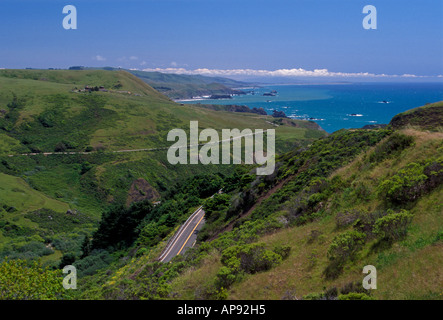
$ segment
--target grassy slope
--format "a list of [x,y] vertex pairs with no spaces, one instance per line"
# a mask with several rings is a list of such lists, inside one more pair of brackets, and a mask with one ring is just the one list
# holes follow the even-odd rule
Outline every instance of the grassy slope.
[[[309,293],[322,291],[333,286],[340,288],[352,281],[362,282],[362,267],[371,264],[378,268],[378,289],[373,291],[373,297],[384,299],[408,299],[441,298],[441,284],[443,280],[439,271],[443,258],[441,254],[442,242],[435,242],[437,234],[443,230],[443,221],[441,217],[443,207],[440,200],[443,196],[442,187],[416,202],[410,210],[415,216],[406,239],[381,252],[370,249],[374,242],[367,244],[355,262],[346,266],[344,273],[336,280],[326,280],[323,276],[323,271],[328,263],[326,253],[333,237],[344,230],[337,230],[333,213],[306,225],[289,228],[258,239],[271,248],[277,245],[290,245],[292,249],[289,257],[280,265],[269,271],[247,276],[242,282],[234,284],[229,291],[229,299],[280,299],[288,292],[295,292],[298,299]],[[333,174],[349,178],[355,183],[363,182],[374,185],[374,179],[391,174],[408,162],[425,160],[442,146],[441,134],[417,139],[415,148],[404,153],[401,158],[387,161],[363,173],[359,172],[361,165],[361,158]],[[206,283],[211,283],[221,265],[219,253],[213,253],[199,268],[187,271],[172,283],[173,291],[181,298],[194,299],[197,288]],[[370,210],[379,206],[377,198],[365,204],[348,202],[342,193],[333,197],[342,203],[334,212],[365,208]],[[321,236],[311,244],[307,242],[313,230],[321,232]],[[423,135],[409,129],[406,134],[416,136]]]
[[[34,228],[39,226],[23,216],[27,213],[42,209],[47,209],[52,210],[55,212],[64,213],[70,208],[68,204],[51,198],[40,192],[30,187],[28,183],[21,178],[0,173],[0,221],[12,223],[17,226]],[[0,230],[0,249],[7,242],[14,240],[10,237],[6,237]],[[15,209],[7,210],[12,207]]]
[[[27,136],[45,151],[52,151],[56,141],[60,140],[60,134],[73,140],[78,145],[74,150],[80,150],[89,144],[96,146],[101,144],[110,150],[131,149],[167,146],[166,134],[171,128],[181,127],[188,128],[190,120],[198,120],[201,128],[257,128],[268,129],[275,128],[264,120],[271,118],[250,114],[232,114],[228,112],[215,112],[194,106],[180,106],[154,90],[136,77],[124,71],[90,71],[0,70],[0,108],[8,111],[6,105],[12,100],[13,94],[24,101],[24,105],[20,110],[20,115],[14,127],[16,129],[25,123],[28,127],[20,127],[17,133],[11,132],[9,136],[16,139],[1,144],[3,153],[14,150],[17,138]],[[118,82],[123,86],[119,89],[115,89],[111,92],[95,92],[90,95],[70,92],[74,87],[81,88],[86,85],[95,86],[104,86],[112,89]],[[36,122],[35,117],[46,110],[53,110],[54,126],[49,128],[34,125],[29,128],[30,122]],[[304,138],[307,131],[301,121],[301,128],[284,127],[277,129],[277,138],[291,135],[296,138]],[[92,107],[97,107],[93,114],[86,113]],[[38,140],[43,134],[49,143]],[[133,94],[116,93],[123,90]],[[85,137],[81,130],[87,132]],[[90,117],[95,117],[92,122]],[[9,151],[7,145],[11,145]]]
[[[442,299],[441,284],[443,280],[440,270],[443,262],[442,250],[443,243],[435,240],[443,230],[442,206],[443,190],[441,186],[408,207],[414,217],[407,238],[380,252],[373,248],[375,241],[368,242],[355,261],[347,265],[342,275],[334,280],[326,280],[322,274],[328,263],[326,254],[334,236],[342,232],[336,229],[335,214],[347,210],[374,210],[381,205],[378,197],[366,202],[346,198],[345,192],[334,195],[327,203],[340,203],[330,214],[320,218],[313,222],[302,226],[288,228],[258,239],[271,248],[277,245],[291,245],[291,254],[282,264],[269,271],[247,276],[242,282],[234,284],[229,291],[228,299],[280,299],[288,292],[294,292],[298,298],[312,292],[321,292],[326,288],[335,287],[340,288],[352,281],[361,282],[364,276],[362,270],[364,265],[373,265],[377,267],[378,276],[377,289],[372,292],[374,297],[380,299]],[[410,129],[406,129],[401,132],[415,138],[415,145],[393,159],[389,159],[369,169],[363,170],[365,155],[361,156],[349,165],[334,172],[332,176],[340,176],[351,185],[365,184],[371,188],[371,192],[375,192],[375,187],[380,179],[390,176],[410,162],[424,161],[437,154],[442,154],[443,142],[443,135],[439,133],[430,134]],[[221,265],[219,254],[213,253],[197,270],[189,270],[173,282],[172,286],[179,297],[193,299],[197,288],[206,283],[210,283]],[[307,242],[313,230],[321,232],[321,236],[311,244]],[[372,153],[372,148],[366,155]]]
[[[80,71],[52,70],[0,70],[0,112],[0,122],[7,130],[0,130],[0,167],[2,187],[0,199],[8,198],[7,205],[17,207],[22,214],[38,209],[47,208],[59,212],[66,212],[67,208],[77,209],[89,216],[98,219],[103,209],[112,201],[125,202],[129,188],[135,179],[144,178],[153,187],[161,192],[178,180],[199,173],[229,170],[228,166],[199,166],[193,165],[173,166],[168,163],[165,151],[157,152],[113,153],[108,151],[171,146],[166,140],[167,133],[174,128],[189,129],[189,121],[198,120],[201,128],[211,127],[220,130],[224,128],[258,128],[265,129],[276,128],[266,122],[269,118],[252,114],[235,114],[227,112],[217,112],[193,106],[181,106],[153,89],[141,80],[125,71],[88,70]],[[287,150],[296,143],[308,144],[317,136],[324,136],[323,132],[309,126],[300,120],[298,127],[284,126],[277,128],[277,146],[280,151]],[[104,152],[81,155],[22,156],[8,157],[9,154],[27,153],[35,149],[45,152],[53,152],[60,142],[71,145],[69,151],[83,151],[86,147],[105,148]],[[79,93],[72,90],[86,86],[104,86],[110,92]],[[10,190],[26,190],[26,200]],[[14,223],[24,226],[30,223],[28,219],[20,219]],[[17,96],[18,107],[13,111],[10,105]],[[50,125],[44,127],[41,117]]]
[[67,204],[50,198],[40,192],[33,189],[21,178],[0,173],[0,187],[1,191],[0,198],[0,203],[15,207],[18,211],[25,212],[43,208],[50,209],[59,212],[65,212],[69,207]]

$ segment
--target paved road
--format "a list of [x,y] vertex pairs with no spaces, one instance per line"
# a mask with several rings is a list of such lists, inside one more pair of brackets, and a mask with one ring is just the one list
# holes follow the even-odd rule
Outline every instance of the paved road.
[[204,217],[205,213],[201,206],[200,208],[196,210],[180,228],[170,241],[158,259],[159,261],[164,262],[168,262],[178,255],[186,251],[188,248],[193,246],[196,240],[197,236],[196,232],[201,229],[204,223]]

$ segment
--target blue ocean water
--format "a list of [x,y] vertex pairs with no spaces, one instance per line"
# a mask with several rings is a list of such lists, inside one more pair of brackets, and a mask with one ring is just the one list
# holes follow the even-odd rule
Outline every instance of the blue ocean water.
[[[343,128],[360,128],[365,125],[372,124],[388,124],[393,116],[404,111],[430,103],[443,100],[443,82],[440,83],[377,83],[343,84],[303,85],[282,85],[262,86],[258,88],[253,88],[254,94],[235,96],[231,99],[219,100],[204,99],[193,103],[199,102],[203,104],[229,104],[246,105],[251,108],[256,107],[263,107],[270,114],[275,110],[282,111],[288,116],[295,119],[308,119],[318,123],[324,130],[330,133]],[[273,90],[277,91],[276,96],[263,96],[264,93],[268,93]]]

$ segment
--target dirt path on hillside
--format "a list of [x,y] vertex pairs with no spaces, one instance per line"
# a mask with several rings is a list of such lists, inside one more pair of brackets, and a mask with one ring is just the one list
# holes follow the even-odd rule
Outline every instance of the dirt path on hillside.
[[[53,155],[86,155],[91,154],[98,153],[98,151],[92,151],[88,152],[84,151],[73,151],[69,152],[65,151],[63,152],[44,152],[34,153],[12,154],[8,154],[7,157],[27,156],[31,156],[42,155],[46,156]],[[229,141],[232,141],[244,138],[249,136],[253,136],[259,133],[264,134],[262,133],[267,133],[267,129],[260,132],[255,132],[248,134],[236,136],[230,137],[232,138],[217,141],[208,143],[202,143],[191,145],[186,144],[186,148],[194,147],[198,146],[199,147],[213,144],[217,144]],[[147,148],[137,149],[126,149],[122,150],[106,151],[112,153],[118,153],[141,152],[149,152],[180,148],[185,146],[175,146],[173,145],[168,147]]]

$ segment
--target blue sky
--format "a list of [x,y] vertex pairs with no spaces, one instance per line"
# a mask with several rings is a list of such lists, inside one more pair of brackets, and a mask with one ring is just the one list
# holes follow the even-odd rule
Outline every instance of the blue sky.
[[[206,74],[227,75],[243,75],[254,74],[255,70],[263,70],[260,74],[285,75],[285,70],[292,75],[322,75],[343,76],[364,73],[371,75],[409,75],[433,77],[443,74],[443,0],[287,0],[138,0],[115,1],[111,0],[49,0],[45,1],[29,0],[1,0],[0,5],[0,68],[66,68],[73,65],[94,66],[110,66],[127,68],[169,70],[183,72],[193,72],[197,69]],[[65,30],[62,26],[62,8],[68,4],[76,6],[78,13],[78,30]],[[363,7],[370,4],[377,8],[377,30],[366,30],[362,27]]]

